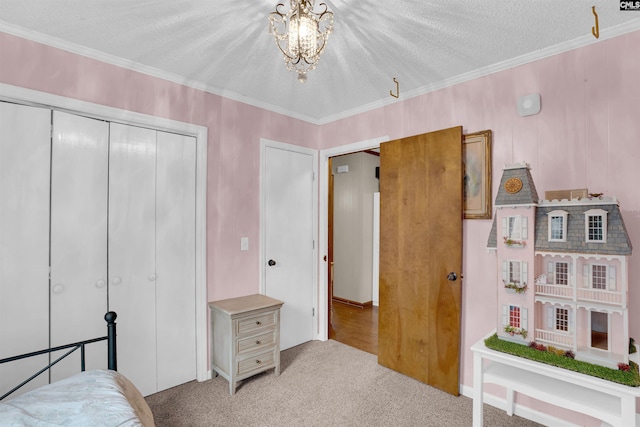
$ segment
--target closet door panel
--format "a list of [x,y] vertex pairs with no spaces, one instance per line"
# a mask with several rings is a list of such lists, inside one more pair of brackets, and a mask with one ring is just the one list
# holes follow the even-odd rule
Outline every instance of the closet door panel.
[[195,186],[196,146],[195,138],[163,132],[157,132],[156,244],[156,287],[158,391],[196,379],[195,297]]
[[109,206],[109,309],[117,312],[118,344],[118,370],[130,379],[139,388],[143,395],[154,393],[157,388],[156,373],[155,250],[155,197],[156,131],[147,129],[112,123],[110,137]]
[[[107,335],[104,316],[107,310],[107,196],[108,174],[108,122],[55,111],[53,116],[51,194],[51,346],[57,346]],[[85,346],[87,369],[105,369],[107,365],[106,341]],[[52,380],[58,380],[77,373],[80,368],[80,352],[78,350],[52,368]],[[52,359],[64,354],[66,350],[52,354]]]
[[[49,343],[49,196],[51,110],[0,102],[0,359],[47,348]],[[0,394],[3,394],[48,364],[47,354],[32,358],[0,365]],[[43,374],[13,396],[48,383],[48,376]]]

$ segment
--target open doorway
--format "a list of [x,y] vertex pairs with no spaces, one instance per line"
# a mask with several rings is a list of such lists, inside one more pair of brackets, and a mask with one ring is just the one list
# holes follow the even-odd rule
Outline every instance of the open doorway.
[[608,317],[607,313],[591,311],[591,347],[603,350],[608,350]]
[[377,259],[373,256],[377,253],[373,245],[377,242],[374,217],[374,205],[380,199],[374,196],[379,192],[378,172],[379,168],[379,150],[371,149],[329,157],[328,214],[328,326],[329,337],[345,344],[376,355],[378,350],[378,328],[377,287]]

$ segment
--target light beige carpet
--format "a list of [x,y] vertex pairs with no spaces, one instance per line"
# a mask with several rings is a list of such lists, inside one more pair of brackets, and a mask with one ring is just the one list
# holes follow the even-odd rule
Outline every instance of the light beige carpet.
[[[230,396],[228,382],[221,377],[200,383],[194,381],[147,397],[158,427],[205,426],[453,426],[472,426],[472,400],[463,396],[455,397],[379,365],[376,356],[342,344],[333,340],[324,342],[312,341],[281,352],[281,375],[276,378],[271,370],[240,382],[234,396]],[[489,426],[539,426],[537,424],[516,416],[510,417],[503,411],[484,405],[484,425]]]

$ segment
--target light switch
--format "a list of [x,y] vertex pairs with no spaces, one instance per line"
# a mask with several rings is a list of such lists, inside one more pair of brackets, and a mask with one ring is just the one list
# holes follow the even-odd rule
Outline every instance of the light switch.
[[248,237],[242,237],[241,240],[241,246],[240,250],[243,251],[248,251],[249,247],[249,241]]

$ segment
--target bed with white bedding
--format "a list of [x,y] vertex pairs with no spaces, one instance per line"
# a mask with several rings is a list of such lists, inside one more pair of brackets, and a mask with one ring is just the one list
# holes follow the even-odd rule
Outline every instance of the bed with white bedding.
[[[0,396],[0,426],[29,427],[61,426],[80,427],[139,427],[154,427],[154,422],[152,412],[140,392],[131,381],[117,371],[116,336],[116,313],[108,312],[104,317],[107,322],[107,336],[97,338],[1,359],[0,364],[10,363],[40,355],[62,350],[69,350],[66,354],[53,361],[20,384]],[[5,399],[78,349],[81,349],[81,372],[70,377],[46,385],[13,398]],[[85,345],[104,340],[107,341],[108,370],[97,370],[85,371]]]
[[95,370],[82,372],[73,376],[44,386],[0,403],[0,426],[80,426],[113,427],[117,426],[130,427],[150,427],[154,425],[153,416],[149,407],[136,387],[124,375],[112,370]]

